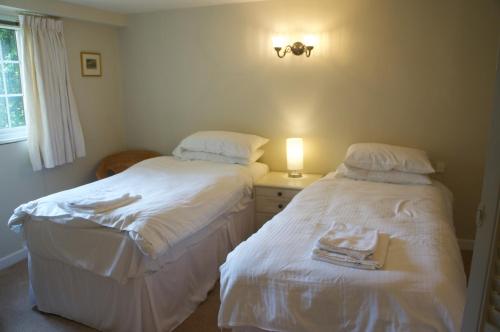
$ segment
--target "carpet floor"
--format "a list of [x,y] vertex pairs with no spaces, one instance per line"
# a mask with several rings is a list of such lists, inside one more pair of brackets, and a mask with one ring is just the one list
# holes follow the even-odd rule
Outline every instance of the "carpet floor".
[[[47,332],[51,331],[70,332],[84,332],[97,331],[91,328],[55,315],[45,314],[41,313],[30,307],[28,296],[28,281],[27,262],[23,261],[7,269],[0,271],[0,331],[5,332]],[[220,303],[219,296],[219,284],[209,293],[206,301],[202,303],[194,313],[175,330],[175,332],[193,332],[195,331],[218,332],[221,330],[217,326],[217,315]],[[468,276],[472,256],[471,252],[462,252],[465,270]]]
[[[27,261],[23,261],[7,269],[0,271],[0,332],[50,332],[54,331],[61,332],[95,332],[96,330],[73,321],[54,315],[42,313],[31,307],[29,303],[28,286],[28,278]],[[221,332],[217,325],[217,316],[220,303],[219,298],[219,284],[209,293],[206,301],[202,303],[194,313],[175,330],[175,332],[189,332],[194,331]]]

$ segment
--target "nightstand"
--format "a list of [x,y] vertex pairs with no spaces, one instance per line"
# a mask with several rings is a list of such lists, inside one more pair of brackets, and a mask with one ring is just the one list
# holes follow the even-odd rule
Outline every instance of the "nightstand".
[[303,177],[299,178],[290,178],[286,172],[271,172],[254,183],[254,195],[256,202],[255,206],[256,208],[255,219],[256,229],[258,229],[266,222],[272,218],[286,207],[286,206],[293,198],[297,194],[303,189],[314,182],[320,179],[323,175],[315,174],[303,174]]

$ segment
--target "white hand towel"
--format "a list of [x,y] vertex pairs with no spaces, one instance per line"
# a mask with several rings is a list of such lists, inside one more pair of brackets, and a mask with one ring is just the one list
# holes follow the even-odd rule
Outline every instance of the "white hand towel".
[[326,234],[325,234],[318,240],[317,247],[324,250],[350,256],[357,259],[365,259],[374,252],[377,246],[378,238],[378,231],[360,226],[340,223],[334,223]]
[[376,269],[381,269],[385,263],[390,240],[390,236],[388,234],[380,233],[378,237],[378,244],[373,255],[368,258],[359,260],[348,256],[334,253],[317,248],[313,250],[312,258],[321,261],[342,266],[363,269],[375,270]]
[[130,195],[128,192],[119,196],[113,196],[109,194],[103,194],[72,201],[67,203],[67,207],[70,209],[86,210],[90,210],[95,213],[101,213],[119,208],[132,203],[143,197],[140,195]]

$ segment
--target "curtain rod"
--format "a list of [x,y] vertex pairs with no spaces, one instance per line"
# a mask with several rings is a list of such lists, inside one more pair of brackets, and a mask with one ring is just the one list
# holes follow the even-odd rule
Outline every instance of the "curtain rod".
[[49,18],[56,19],[61,19],[61,17],[50,15],[40,13],[36,12],[23,11],[19,12],[19,15],[21,15],[36,16]]
[[0,25],[8,26],[19,27],[19,22],[17,21],[10,21],[2,19],[0,19]]
[[59,17],[50,15],[47,15],[35,12],[25,11],[20,11],[16,13],[3,13],[0,9],[0,26],[11,27],[19,27],[20,25],[19,19],[19,15],[35,16],[40,17],[45,17],[58,20],[62,18]]

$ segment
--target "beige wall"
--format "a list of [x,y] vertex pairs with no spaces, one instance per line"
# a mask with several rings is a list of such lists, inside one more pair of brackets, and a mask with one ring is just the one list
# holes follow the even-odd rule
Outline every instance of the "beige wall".
[[[474,234],[474,211],[479,199],[489,111],[492,98],[499,21],[492,1],[460,1],[340,0],[308,1],[280,0],[267,2],[171,11],[131,16],[121,35],[127,139],[130,146],[148,148],[169,153],[184,136],[201,129],[222,129],[256,133],[271,138],[264,159],[275,170],[285,169],[285,137],[300,136],[305,137],[305,171],[326,173],[336,168],[351,142],[374,141],[417,147],[427,150],[433,159],[446,162],[447,168],[441,179],[456,193],[455,216],[459,238],[472,238]],[[271,38],[277,31],[291,34],[314,33],[320,37],[320,43],[311,58],[288,56],[284,59],[277,59],[271,46]]]
[[[122,121],[120,64],[116,61],[119,57],[117,29],[106,26],[69,20],[65,20],[64,25],[72,83],[79,109],[79,113],[85,137],[87,149],[87,157],[78,160],[74,163],[53,169],[33,173],[29,160],[26,143],[22,142],[10,144],[0,145],[0,258],[14,252],[22,247],[21,239],[7,228],[6,223],[14,208],[21,203],[58,191],[85,183],[93,180],[95,166],[101,158],[111,153],[124,148],[125,144]],[[82,78],[80,74],[80,53],[83,50],[102,52],[103,70],[103,78]]]

